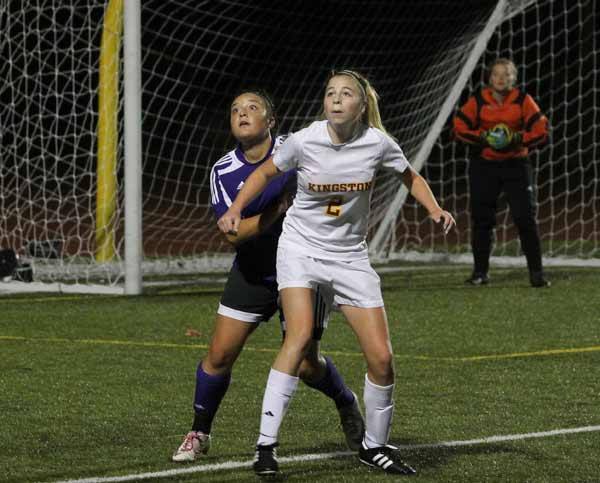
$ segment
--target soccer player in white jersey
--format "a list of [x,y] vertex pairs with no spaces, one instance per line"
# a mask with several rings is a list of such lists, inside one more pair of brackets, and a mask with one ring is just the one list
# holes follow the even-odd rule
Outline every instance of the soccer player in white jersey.
[[416,471],[403,462],[396,448],[388,444],[393,411],[394,370],[393,356],[379,278],[369,263],[366,240],[370,196],[376,172],[380,167],[398,173],[410,192],[427,210],[431,219],[442,225],[446,234],[455,224],[452,215],[440,207],[425,180],[411,168],[400,147],[386,132],[381,122],[376,92],[367,80],[357,72],[345,70],[331,73],[326,84],[323,102],[323,119],[289,136],[278,151],[250,176],[225,215],[220,218],[218,225],[224,233],[234,233],[239,229],[242,210],[274,179],[293,169],[297,169],[298,191],[285,219],[277,255],[277,275],[282,304],[287,323],[287,336],[270,370],[264,397],[254,470],[258,474],[276,473],[278,468],[275,450],[280,425],[298,383],[298,367],[310,343],[311,325],[311,294],[317,285],[328,285],[334,293],[334,298],[357,337],[367,363],[364,391],[366,430],[359,452],[360,461],[389,473],[409,475]]
[[[235,246],[236,254],[221,300],[208,353],[198,366],[196,374],[196,387],[194,397],[194,418],[191,429],[171,459],[176,462],[194,461],[199,454],[208,452],[212,422],[229,385],[232,368],[248,337],[260,322],[268,321],[278,310],[278,291],[275,272],[277,242],[282,230],[282,220],[291,198],[290,185],[295,193],[295,171],[290,171],[268,185],[261,195],[245,208],[237,235],[227,235],[228,240]],[[213,167],[210,180],[212,208],[218,217],[225,213],[246,179],[255,170],[281,145],[283,137],[273,138],[270,132],[275,123],[273,105],[269,97],[262,91],[248,90],[235,97],[231,105],[230,116],[231,132],[238,142],[238,147],[222,157]],[[300,376],[307,385],[330,397],[336,405],[348,446],[358,451],[364,432],[364,423],[355,394],[346,386],[331,359],[320,355],[319,342],[327,321],[329,301],[318,292],[311,303],[311,341],[301,366]]]

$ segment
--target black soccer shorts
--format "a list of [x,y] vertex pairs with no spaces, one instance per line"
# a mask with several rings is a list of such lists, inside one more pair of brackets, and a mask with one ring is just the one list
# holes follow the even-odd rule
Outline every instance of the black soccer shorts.
[[[218,310],[219,314],[249,323],[257,323],[269,321],[273,315],[278,311],[282,331],[285,335],[285,318],[280,306],[277,285],[275,281],[265,281],[261,282],[251,281],[234,265],[230,272],[223,292]],[[324,330],[327,326],[331,307],[331,298],[325,289],[318,287],[314,294],[314,321],[313,340],[320,340]]]

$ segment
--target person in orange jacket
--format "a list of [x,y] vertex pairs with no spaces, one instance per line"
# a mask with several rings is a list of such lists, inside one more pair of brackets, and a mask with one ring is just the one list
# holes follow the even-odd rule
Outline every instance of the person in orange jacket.
[[546,287],[550,286],[543,273],[540,240],[537,227],[535,191],[532,184],[532,170],[528,158],[529,150],[546,142],[548,137],[548,120],[531,96],[516,88],[517,70],[513,62],[505,58],[498,58],[490,64],[489,85],[472,95],[457,112],[453,120],[453,133],[457,139],[474,147],[479,154],[469,163],[470,204],[472,227],[472,247],[474,262],[473,273],[466,283],[473,285],[483,285],[489,283],[489,258],[491,253],[494,228],[496,224],[497,201],[502,191],[506,194],[512,218],[518,230],[530,275],[530,282],[533,287]]

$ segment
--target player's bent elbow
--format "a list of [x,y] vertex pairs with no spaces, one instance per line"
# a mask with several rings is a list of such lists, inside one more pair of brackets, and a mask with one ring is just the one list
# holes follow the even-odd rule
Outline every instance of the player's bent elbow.
[[246,241],[248,237],[240,236],[240,235],[239,231],[237,235],[229,234],[229,233],[224,235],[228,243],[234,248],[238,247],[240,245],[245,241]]
[[238,241],[238,237],[230,234],[225,234],[226,239],[229,243],[235,247],[239,242]]

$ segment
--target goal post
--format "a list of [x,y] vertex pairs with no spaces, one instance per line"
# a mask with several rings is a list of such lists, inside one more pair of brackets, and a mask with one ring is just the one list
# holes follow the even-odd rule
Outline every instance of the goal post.
[[99,59],[98,93],[97,164],[96,225],[96,249],[95,258],[97,262],[101,263],[113,261],[115,256],[115,217],[118,188],[116,175],[119,135],[118,123],[119,101],[120,63],[119,58],[122,38],[123,22],[123,0],[109,0],[103,22]]
[[141,41],[141,0],[126,0],[124,12],[124,112],[125,192],[124,196],[125,210],[125,240],[124,245],[125,255],[124,272],[125,282],[124,293],[130,295],[142,294],[142,263],[143,257],[142,246],[142,222],[143,218],[142,203],[142,135],[141,130],[142,122]]

